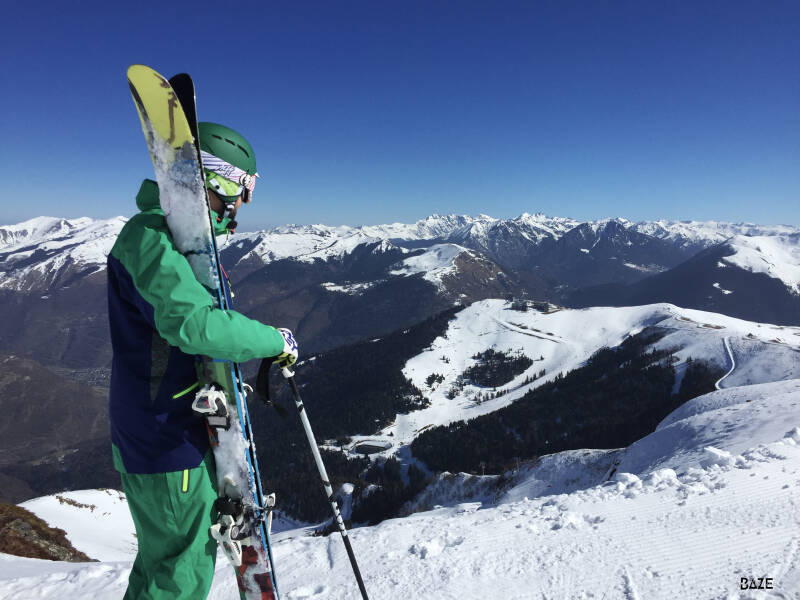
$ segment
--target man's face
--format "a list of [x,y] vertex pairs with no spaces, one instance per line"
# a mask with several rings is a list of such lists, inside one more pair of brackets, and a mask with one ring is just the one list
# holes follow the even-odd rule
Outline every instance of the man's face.
[[[218,214],[222,215],[225,209],[225,205],[214,190],[208,189],[209,206],[212,211]],[[233,214],[234,216],[243,202],[242,195],[237,197],[237,198],[232,215]]]

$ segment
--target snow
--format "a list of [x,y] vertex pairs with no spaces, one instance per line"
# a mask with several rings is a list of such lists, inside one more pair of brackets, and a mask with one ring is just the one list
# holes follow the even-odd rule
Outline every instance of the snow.
[[798,227],[783,225],[768,226],[749,223],[734,223],[711,221],[673,221],[659,220],[649,222],[640,222],[630,226],[633,230],[678,244],[685,247],[690,246],[708,247],[725,241],[735,236],[774,236],[798,233]]
[[424,279],[440,287],[444,276],[456,274],[457,270],[455,260],[463,253],[472,253],[467,248],[454,244],[437,244],[427,249],[421,254],[404,259],[390,274],[404,276],[409,276],[422,273]]
[[723,387],[722,382],[726,379],[733,373],[736,368],[736,361],[732,350],[730,345],[730,341],[728,337],[724,337],[724,343],[727,354],[730,361],[730,368],[715,384],[715,389],[722,389]]
[[444,238],[452,235],[456,232],[463,231],[476,224],[483,225],[491,225],[499,220],[483,214],[476,217],[464,215],[445,215],[433,214],[412,224],[395,223],[388,225],[365,226],[359,227],[365,234],[377,237],[391,239],[422,240]]
[[639,271],[645,273],[658,273],[664,271],[665,269],[657,265],[639,265],[632,263],[624,262],[623,265],[633,270]]
[[[631,227],[632,223],[626,219],[619,217],[608,217],[610,218],[605,218],[594,221],[590,221],[586,223],[591,231],[596,235],[602,232],[611,223],[615,223],[625,228]],[[599,240],[595,241],[595,246],[599,241]]]
[[[124,493],[116,490],[104,489],[67,492],[35,499],[23,503],[20,505],[49,523],[58,523],[74,546],[91,558],[107,561],[119,561],[132,560],[136,553],[135,527],[128,511]],[[98,531],[114,531],[116,536],[98,535]]]
[[678,470],[700,465],[706,453],[704,447],[709,446],[737,455],[755,445],[778,439],[786,430],[787,424],[800,420],[800,379],[719,390],[691,400],[679,408],[661,422],[655,432],[631,445],[627,450],[618,469],[638,473],[667,467]]
[[[370,597],[391,600],[412,597],[443,599],[481,598],[524,599],[555,598],[611,600],[692,598],[729,600],[800,598],[800,516],[796,509],[800,496],[800,381],[787,381],[717,391],[687,403],[664,420],[657,431],[629,447],[613,479],[604,483],[602,473],[615,451],[574,451],[541,458],[540,464],[520,469],[510,489],[498,498],[490,495],[351,530],[350,536]],[[275,534],[274,548],[282,599],[354,600],[360,597],[339,534],[315,538],[301,528]],[[1,555],[0,560],[0,598],[121,598],[132,560],[101,557],[101,563],[60,563]],[[210,599],[237,599],[233,572],[220,555]],[[118,517],[93,528],[93,548],[114,548],[116,538],[129,532]],[[741,580],[766,583],[768,577],[772,591],[740,590]],[[52,523],[73,532],[76,528],[65,512]],[[115,512],[125,511],[124,504],[108,505]]]
[[733,291],[722,288],[720,283],[716,282],[712,286],[717,289],[723,293],[724,295],[728,295],[733,293]]
[[[530,214],[526,212],[513,219],[499,219],[486,215],[471,216],[465,215],[432,215],[409,224],[397,223],[379,225],[343,226],[312,225],[304,226],[291,225],[279,227],[269,231],[244,235],[271,238],[282,246],[282,240],[276,238],[282,235],[297,235],[315,238],[349,238],[395,240],[433,240],[457,242],[468,239],[478,247],[486,248],[492,233],[505,230],[517,233],[535,245],[546,239],[556,240],[582,222],[571,218],[551,217],[540,213]],[[597,232],[613,221],[629,229],[685,245],[696,245],[707,247],[724,241],[736,235],[757,235],[770,236],[796,234],[799,228],[790,226],[764,226],[746,223],[702,222],[691,221],[683,222],[662,221],[634,223],[622,218],[614,218],[587,222],[590,228]],[[269,246],[256,253],[264,255],[269,254]],[[284,249],[277,249],[275,256],[285,256]],[[306,247],[300,254],[307,254],[310,250]]]
[[[627,337],[656,324],[667,333],[654,347],[671,351],[677,359],[677,378],[682,377],[687,360],[706,360],[728,371],[734,358],[736,366],[720,384],[728,387],[800,378],[800,328],[755,323],[708,312],[680,308],[669,304],[658,304],[636,307],[597,307],[579,310],[562,310],[546,313],[513,311],[508,303],[501,300],[482,300],[458,312],[443,335],[434,340],[430,347],[408,361],[402,372],[431,402],[426,408],[405,414],[397,414],[394,422],[377,434],[352,437],[351,449],[365,440],[385,442],[388,449],[379,455],[386,456],[398,453],[423,431],[431,427],[469,419],[497,410],[522,397],[525,393],[558,375],[579,367],[599,348],[617,346]],[[461,374],[476,362],[473,356],[490,348],[507,353],[520,352],[534,361],[527,370],[496,390],[506,393],[494,399],[478,402],[478,394],[496,391],[469,384],[458,390],[453,398],[447,398]],[[443,375],[444,380],[430,388],[425,381],[433,374]],[[545,376],[526,384],[525,379],[536,375],[545,369]]]
[[511,503],[531,498],[570,493],[591,487],[605,479],[604,475],[608,472],[621,453],[621,450],[597,450],[583,449],[566,451],[540,457],[533,465],[527,465],[520,470],[512,487],[507,490],[500,499],[500,503]]
[[497,486],[500,478],[498,475],[473,475],[465,473],[455,473],[443,472],[421,492],[413,499],[405,504],[400,510],[401,516],[440,508],[444,506],[457,506],[466,503],[473,503],[490,504],[496,502],[498,494]]
[[[200,159],[189,135],[179,148],[174,147],[174,130],[168,142],[165,132],[160,132],[144,112],[140,111],[141,120],[154,168],[159,190],[159,201],[177,249],[185,255],[197,280],[211,290],[220,285],[216,259],[212,249],[214,244],[204,183],[200,169]],[[175,122],[179,138],[185,140],[188,133],[188,126],[184,120]]]
[[761,236],[735,236],[727,243],[734,251],[733,255],[724,257],[722,260],[727,263],[755,273],[764,273],[771,277],[779,279],[793,294],[800,295],[800,234],[795,233],[789,235]]
[[328,291],[344,293],[350,295],[358,295],[378,284],[378,281],[350,284],[336,284],[332,282],[325,282],[320,285]]
[[[237,234],[226,243],[242,250],[239,260],[258,260],[264,263],[286,259],[306,262],[340,260],[364,244],[375,245],[374,252],[410,251],[395,245],[404,241],[430,241],[429,252],[434,252],[435,245],[449,243],[480,250],[492,256],[499,244],[518,243],[537,245],[548,239],[554,241],[582,223],[573,219],[524,213],[517,218],[501,220],[485,215],[433,215],[410,224],[398,223],[366,226],[286,225],[263,231]],[[46,289],[63,269],[72,266],[99,271],[104,270],[106,257],[126,219],[121,217],[105,220],[38,217],[15,225],[0,226],[0,250],[5,256],[6,269],[0,275],[0,287],[12,289]],[[800,233],[797,227],[707,222],[647,222],[635,224],[620,218],[587,222],[588,229],[597,232],[613,220],[623,227],[660,238],[685,247],[706,247],[732,238],[743,267],[779,278],[796,292],[800,265],[797,246]],[[654,266],[625,263],[628,268],[644,272],[658,271]],[[438,285],[440,277],[431,274],[430,279]]]
[[447,235],[447,240],[464,244],[468,242],[472,246],[489,251],[493,249],[492,239],[506,239],[518,236],[535,245],[546,239],[556,240],[580,223],[572,219],[556,217],[548,217],[542,214],[534,214],[524,213],[515,219],[501,220],[483,216],[478,219],[473,219],[468,225],[452,231]]
[[239,260],[241,261],[255,256],[265,263],[283,259],[290,259],[312,263],[316,260],[325,261],[339,259],[355,250],[358,246],[366,244],[379,244],[378,249],[384,251],[395,247],[385,239],[367,234],[363,231],[346,226],[332,227],[320,225],[292,226],[279,227],[272,230],[253,233],[237,233],[233,245],[243,248],[247,245],[253,247]]
[[105,268],[106,258],[126,220],[123,216],[105,220],[96,220],[84,217],[75,219],[65,219],[49,217],[38,217],[18,224],[0,227],[0,250],[4,255],[4,269],[0,274],[0,288],[19,290],[29,290],[37,286],[41,289],[43,280],[46,287],[65,269],[73,265],[101,270]]

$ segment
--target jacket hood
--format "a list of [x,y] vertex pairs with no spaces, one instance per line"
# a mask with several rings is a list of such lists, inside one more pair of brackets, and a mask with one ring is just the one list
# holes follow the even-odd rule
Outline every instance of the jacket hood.
[[157,183],[154,181],[146,178],[142,183],[139,192],[137,193],[136,200],[137,208],[141,211],[161,210],[159,198],[159,191]]
[[[143,212],[153,211],[159,214],[163,214],[160,204],[158,184],[154,181],[146,178],[142,183],[139,191],[136,197],[137,208]],[[214,223],[215,235],[220,236],[228,233],[227,228],[230,222],[229,218],[224,219],[220,222],[212,214],[212,222]]]

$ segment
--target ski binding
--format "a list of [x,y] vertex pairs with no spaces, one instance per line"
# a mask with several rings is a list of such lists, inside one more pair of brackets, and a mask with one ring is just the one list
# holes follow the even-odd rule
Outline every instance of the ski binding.
[[225,393],[222,387],[215,383],[211,383],[204,386],[198,391],[192,404],[192,408],[195,413],[207,419],[209,426],[227,430],[230,426],[230,418]]

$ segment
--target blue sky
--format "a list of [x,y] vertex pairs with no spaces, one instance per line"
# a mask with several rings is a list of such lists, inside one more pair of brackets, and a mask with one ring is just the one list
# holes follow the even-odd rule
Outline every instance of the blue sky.
[[652,2],[648,1],[522,2],[412,1],[247,3],[173,2],[114,3],[78,1],[68,4],[33,0],[5,6],[0,105],[6,206],[14,208],[0,222],[9,223],[39,215],[107,217],[132,214],[139,181],[153,174],[125,77],[127,65],[143,62],[168,76],[185,70],[195,78],[200,119],[225,123],[244,134],[256,149],[261,177],[252,204],[240,213],[241,229],[252,230],[287,223],[368,224],[415,220],[432,213],[486,214],[507,219],[528,211],[584,219],[622,216],[631,219],[706,219],[800,225],[800,2]]

